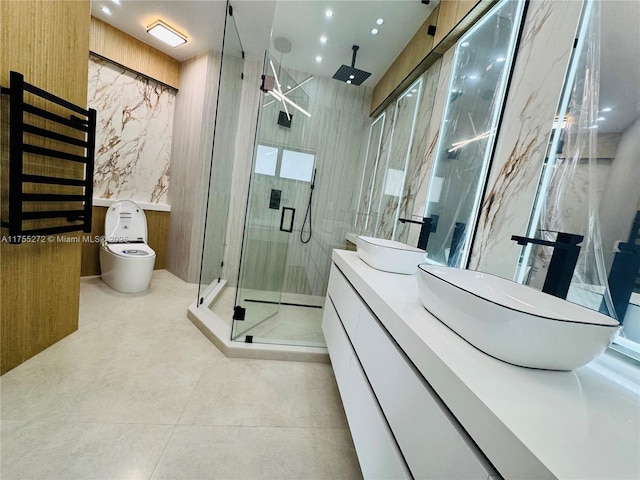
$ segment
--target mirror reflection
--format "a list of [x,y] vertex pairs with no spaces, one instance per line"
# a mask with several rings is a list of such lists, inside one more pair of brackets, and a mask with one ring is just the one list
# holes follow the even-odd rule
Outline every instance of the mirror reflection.
[[499,3],[459,40],[455,52],[454,65],[449,86],[449,95],[441,125],[441,132],[431,178],[427,203],[424,216],[432,219],[431,234],[427,248],[428,258],[432,262],[458,267],[466,265],[473,230],[496,136],[524,8],[524,1],[506,0]]
[[[616,343],[628,353],[638,355],[640,338],[640,170],[637,165],[640,153],[640,34],[633,20],[640,17],[640,5],[636,2],[609,1],[586,3],[578,43],[565,87],[565,97],[559,108],[527,235],[537,240],[556,241],[560,232],[582,236],[576,267],[568,279],[567,299],[617,318],[625,327]],[[548,277],[553,253],[550,247],[528,245],[523,251],[523,257],[518,274],[519,279],[532,286],[542,288]]]

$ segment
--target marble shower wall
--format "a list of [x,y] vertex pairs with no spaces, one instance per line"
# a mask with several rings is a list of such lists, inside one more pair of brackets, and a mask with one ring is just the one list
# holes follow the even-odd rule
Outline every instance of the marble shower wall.
[[94,198],[117,199],[127,199],[141,202],[167,204],[170,172],[170,162],[175,96],[175,90],[90,54],[89,63],[88,106],[97,110],[96,147],[94,181]]
[[510,239],[513,234],[523,235],[526,230],[541,170],[572,50],[580,15],[582,2],[530,1],[513,74],[490,172],[485,196],[482,203],[478,227],[471,251],[470,268],[492,273],[507,278],[513,278],[521,249]]

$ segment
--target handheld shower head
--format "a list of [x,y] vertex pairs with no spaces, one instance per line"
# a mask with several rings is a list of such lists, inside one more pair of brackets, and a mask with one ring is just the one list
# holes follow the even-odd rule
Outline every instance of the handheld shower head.
[[343,65],[339,68],[332,78],[354,85],[361,85],[371,74],[371,73],[355,68],[356,57],[359,46],[354,44],[352,47],[353,52],[351,66]]

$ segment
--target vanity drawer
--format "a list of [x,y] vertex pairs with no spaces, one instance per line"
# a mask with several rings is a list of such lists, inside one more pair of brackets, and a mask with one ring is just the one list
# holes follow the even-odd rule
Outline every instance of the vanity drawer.
[[346,392],[343,398],[344,406],[354,444],[364,479],[397,480],[412,478],[404,460],[369,384],[361,369],[358,361],[354,357],[349,372]]
[[328,287],[328,295],[331,299],[346,331],[350,338],[353,339],[357,328],[357,321],[360,310],[364,306],[358,295],[337,267],[333,264]]
[[412,473],[415,478],[447,478],[486,479],[495,473],[489,463],[439,398],[367,308],[363,308],[359,318],[357,335],[354,341],[354,348],[392,431]]
[[350,342],[339,318],[329,297],[328,296],[325,304],[322,323],[322,328],[335,377],[341,396],[344,397],[344,391],[347,379],[350,363],[355,356]]

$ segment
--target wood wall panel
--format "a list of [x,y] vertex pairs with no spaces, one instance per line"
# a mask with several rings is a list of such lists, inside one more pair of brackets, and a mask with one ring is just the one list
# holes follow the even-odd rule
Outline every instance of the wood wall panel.
[[[370,110],[370,115],[374,117],[378,115],[403,92],[440,57],[445,54],[470,27],[489,9],[495,4],[496,0],[443,0],[427,19],[387,71],[375,87]],[[436,25],[436,32],[434,37],[428,36],[425,29],[430,25]]]
[[[78,233],[51,237],[41,242],[16,245],[0,242],[0,374],[8,371],[77,329],[78,323],[81,251]],[[50,1],[24,0],[0,2],[0,84],[8,87],[10,70],[21,72],[26,81],[85,108],[87,99],[90,5],[89,1]],[[2,140],[0,144],[0,162],[2,177],[6,179],[8,153],[6,116],[3,118]],[[5,206],[7,198],[3,187],[0,202]],[[2,228],[1,235],[7,235],[7,230]],[[2,113],[6,113],[5,102]]]
[[[91,234],[85,234],[85,239],[82,243],[82,276],[100,275],[99,252],[100,246],[96,239],[104,234],[104,222],[108,207],[99,207],[93,206],[92,229]],[[145,213],[147,221],[148,233],[148,244],[156,253],[155,270],[166,268],[167,243],[168,238],[169,222],[170,212],[146,210]]]
[[437,27],[434,39],[434,45],[438,45],[475,6],[479,3],[478,0],[441,0],[437,22]]
[[104,22],[91,16],[90,45],[90,51],[100,56],[175,88],[179,88],[180,63],[175,59]]
[[422,61],[430,52],[434,44],[432,36],[428,35],[427,30],[430,25],[436,25],[439,7],[436,7],[410,40],[402,51],[387,70],[374,89],[370,111],[375,112],[385,101]]

